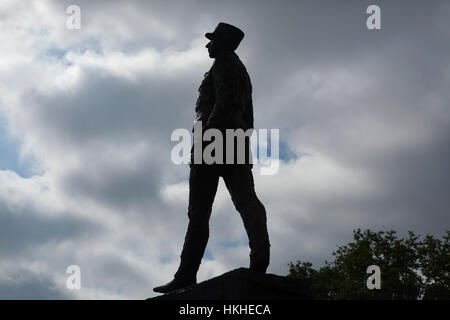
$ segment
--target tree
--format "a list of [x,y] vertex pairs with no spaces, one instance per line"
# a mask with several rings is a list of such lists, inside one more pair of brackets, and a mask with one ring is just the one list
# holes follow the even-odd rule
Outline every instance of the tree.
[[[373,232],[369,230],[362,231],[358,229],[353,231],[353,241],[343,246],[338,246],[337,250],[333,252],[334,262],[325,261],[325,265],[318,270],[313,269],[311,262],[289,262],[289,277],[304,280],[311,284],[311,293],[314,299],[330,299],[334,300],[349,299],[450,299],[450,231],[447,231],[442,240],[429,235],[422,240],[410,230],[407,238],[401,239],[397,238],[396,231],[387,231]],[[366,273],[369,265],[378,265],[381,271],[381,289],[367,289],[366,282],[370,274]]]

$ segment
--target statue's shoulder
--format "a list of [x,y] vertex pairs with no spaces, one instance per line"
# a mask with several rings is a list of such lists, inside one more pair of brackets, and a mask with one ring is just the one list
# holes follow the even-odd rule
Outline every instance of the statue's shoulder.
[[216,58],[213,67],[211,71],[212,71],[216,74],[225,74],[229,75],[234,74],[238,74],[245,70],[245,67],[237,55],[238,54],[233,53],[221,56]]

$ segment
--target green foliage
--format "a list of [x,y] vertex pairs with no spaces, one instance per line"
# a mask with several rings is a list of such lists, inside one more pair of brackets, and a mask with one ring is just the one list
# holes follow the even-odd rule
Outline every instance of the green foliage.
[[[313,269],[311,262],[290,262],[288,276],[310,282],[313,299],[328,299],[332,300],[351,299],[445,299],[450,299],[450,231],[447,231],[442,240],[428,234],[422,241],[414,233],[410,231],[407,238],[398,239],[395,231],[387,231],[373,232],[369,230],[362,232],[359,228],[353,232],[353,241],[343,246],[339,246],[337,250],[333,252],[334,262],[325,261],[325,265],[318,270]],[[366,282],[370,274],[366,273],[369,265],[376,265],[380,267],[381,275],[381,289],[368,290]]]

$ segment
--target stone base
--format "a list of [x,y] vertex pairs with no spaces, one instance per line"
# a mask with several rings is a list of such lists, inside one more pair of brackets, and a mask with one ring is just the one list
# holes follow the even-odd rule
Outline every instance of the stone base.
[[300,300],[311,299],[310,290],[310,285],[300,280],[272,274],[263,274],[250,271],[248,268],[239,268],[198,284],[191,287],[176,291],[152,298],[152,300]]

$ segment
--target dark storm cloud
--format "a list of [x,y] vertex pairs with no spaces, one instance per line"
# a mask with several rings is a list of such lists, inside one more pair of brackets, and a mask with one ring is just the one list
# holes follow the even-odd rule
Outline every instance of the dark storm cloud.
[[141,77],[136,81],[131,81],[111,75],[100,75],[104,70],[95,67],[91,69],[83,69],[82,79],[80,79],[80,87],[70,94],[65,90],[47,93],[43,92],[27,92],[24,98],[30,105],[34,105],[32,117],[40,124],[44,134],[63,144],[67,144],[81,146],[91,140],[106,138],[106,140],[121,143],[126,143],[141,138],[153,139],[170,136],[171,131],[175,128],[191,123],[193,105],[195,101],[195,85],[190,77],[183,74],[175,79],[161,75],[156,75],[152,77]]
[[[156,199],[158,190],[162,187],[162,167],[167,167],[173,142],[169,141],[172,131],[177,128],[191,128],[193,121],[192,111],[195,103],[197,86],[201,76],[195,76],[188,72],[176,77],[163,73],[140,75],[137,81],[131,81],[118,76],[99,74],[106,71],[92,67],[84,67],[82,73],[80,83],[75,92],[69,93],[65,90],[48,92],[29,91],[24,96],[24,100],[34,107],[29,114],[30,122],[40,124],[32,129],[37,135],[44,137],[49,149],[54,153],[68,151],[74,152],[82,159],[80,166],[62,173],[59,180],[64,191],[73,196],[81,195],[108,203],[121,208],[132,206],[147,206]],[[141,144],[143,149],[124,163],[119,159],[140,148]]]
[[101,230],[101,226],[95,225],[91,222],[69,215],[63,215],[56,217],[51,217],[39,212],[39,209],[32,206],[25,206],[20,209],[11,209],[2,202],[0,202],[0,254],[4,259],[8,256],[21,254],[25,250],[33,249],[34,247],[44,245],[50,242],[59,242],[89,234],[95,229],[97,233]]
[[[324,2],[299,1],[291,4],[270,5],[259,10],[254,5],[255,14],[246,23],[247,29],[258,34],[257,40],[248,51],[248,65],[261,76],[255,78],[255,93],[260,88],[274,96],[270,104],[264,104],[265,94],[255,99],[265,111],[259,122],[292,133],[289,141],[298,146],[308,146],[348,167],[365,170],[384,191],[379,194],[348,202],[337,199],[328,208],[321,206],[311,212],[325,212],[332,210],[354,212],[365,218],[360,226],[384,228],[410,229],[440,233],[450,226],[448,193],[445,186],[450,185],[448,158],[449,96],[447,88],[450,84],[448,68],[450,53],[449,31],[443,27],[445,12],[450,13],[448,5],[443,2],[412,1],[408,2],[377,1],[382,13],[382,30],[370,31],[365,28],[365,9],[371,3],[362,1]],[[312,77],[305,80],[317,81],[316,86],[306,83],[311,90],[326,88],[327,81],[333,81],[332,74],[325,73],[336,68],[351,77],[335,78],[344,89],[359,86],[358,79],[367,80],[368,86],[356,92],[331,92],[323,98],[314,98],[313,93],[303,89],[301,83],[296,86],[294,74],[313,70],[319,72],[319,81]],[[272,20],[277,23],[264,23],[258,14]],[[285,98],[284,93],[290,94],[292,98]],[[283,85],[293,91],[283,90]],[[249,34],[247,41],[252,41]]]

